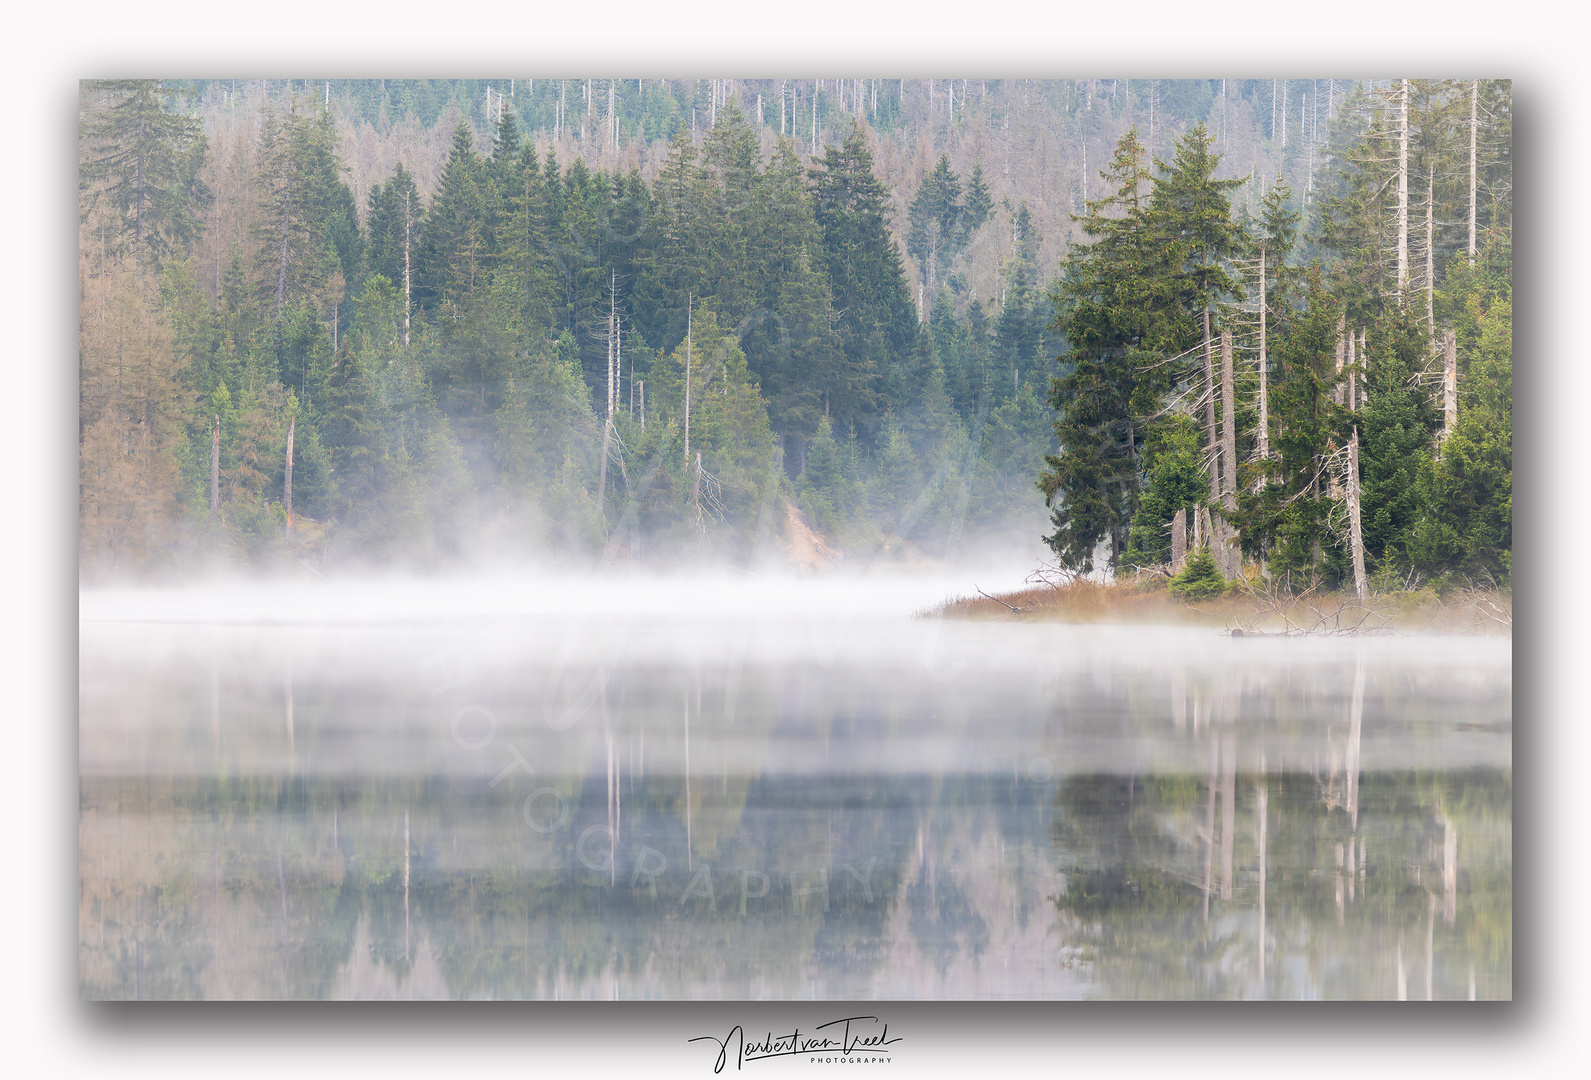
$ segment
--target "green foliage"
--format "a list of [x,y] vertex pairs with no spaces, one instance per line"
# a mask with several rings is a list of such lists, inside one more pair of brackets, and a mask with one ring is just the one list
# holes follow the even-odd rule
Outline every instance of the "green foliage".
[[1202,547],[1189,554],[1185,567],[1169,581],[1169,588],[1173,595],[1185,602],[1193,602],[1218,596],[1225,591],[1226,583],[1220,572],[1208,547]]
[[[792,495],[832,543],[857,551],[941,555],[994,541],[1027,547],[1048,518],[1047,541],[1065,566],[1162,565],[1175,512],[1204,507],[1237,529],[1248,556],[1294,587],[1339,583],[1346,567],[1343,449],[1357,432],[1365,541],[1377,580],[1506,580],[1511,570],[1511,257],[1506,82],[1474,84],[1484,123],[1477,250],[1472,266],[1464,248],[1469,83],[1412,82],[1411,192],[1424,167],[1435,209],[1433,317],[1390,282],[1387,94],[1365,91],[1329,126],[1334,166],[1317,170],[1307,222],[1280,175],[1236,218],[1212,139],[1200,126],[1178,140],[1168,162],[1154,157],[1134,129],[1121,139],[1056,281],[1041,256],[1039,201],[1022,201],[1024,180],[996,179],[1014,234],[997,267],[971,243],[995,207],[984,169],[960,177],[936,145],[915,192],[890,192],[875,169],[874,153],[923,103],[881,92],[864,114],[836,110],[829,88],[817,96],[820,123],[856,118],[805,162],[800,144],[773,136],[774,122],[691,81],[381,81],[342,84],[349,107],[385,129],[413,112],[452,133],[435,191],[422,191],[404,164],[368,188],[362,222],[344,168],[338,118],[273,82],[251,144],[224,164],[227,237],[205,237],[204,136],[168,83],[86,83],[80,149],[84,296],[84,550],[173,559],[187,529],[244,561],[303,556],[270,523],[283,497],[285,426],[295,420],[295,508],[326,521],[320,557],[415,562],[476,558],[482,552],[633,558],[684,550],[747,558]],[[572,125],[576,89],[613,90],[621,134],[669,142],[654,183],[541,147],[554,122]],[[1459,339],[1459,420],[1439,443],[1433,343],[1450,326]],[[1035,87],[1064,127],[1126,117],[1126,94],[1086,102],[1074,86]],[[1238,462],[1236,510],[1210,498],[1211,416],[1233,421]],[[1196,120],[1209,89],[1177,82],[1132,83],[1167,123]],[[1207,402],[1202,342],[1236,336],[1236,400]],[[1269,456],[1261,460],[1254,307],[1266,305]],[[220,514],[209,514],[209,445],[213,417],[222,427]],[[924,279],[920,319],[892,226]],[[685,454],[684,355],[692,358],[691,454]],[[1339,371],[1339,341],[1366,332],[1366,348]],[[132,431],[159,444],[136,459]],[[1299,266],[1298,248],[1324,256],[1318,267]]]

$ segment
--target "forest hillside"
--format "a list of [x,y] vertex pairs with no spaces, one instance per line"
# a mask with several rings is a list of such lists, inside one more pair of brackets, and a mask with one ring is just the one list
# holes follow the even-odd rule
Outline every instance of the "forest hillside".
[[1075,572],[1186,564],[1203,550],[1224,579],[1253,567],[1296,582],[1507,577],[1511,550],[1511,118],[1507,82],[1288,80],[250,80],[84,82],[80,102],[80,561],[85,574],[183,575],[204,568],[448,567],[508,559],[560,565],[703,558],[746,566],[774,532],[837,560],[945,560],[995,550],[1050,553]]

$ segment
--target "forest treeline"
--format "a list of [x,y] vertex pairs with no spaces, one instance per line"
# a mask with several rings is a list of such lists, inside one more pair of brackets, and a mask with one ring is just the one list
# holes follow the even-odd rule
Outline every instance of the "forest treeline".
[[[863,557],[940,557],[984,544],[1031,545],[1057,507],[1050,539],[1063,563],[1165,562],[1168,521],[1177,509],[1213,509],[1249,554],[1298,573],[1341,575],[1340,495],[1322,473],[1359,411],[1393,408],[1392,385],[1415,413],[1387,418],[1397,433],[1362,422],[1367,535],[1375,566],[1423,573],[1507,574],[1507,507],[1473,473],[1503,466],[1509,476],[1507,83],[1416,84],[1414,104],[1360,88],[1324,113],[1335,117],[1303,175],[1307,193],[1273,184],[1261,207],[1254,180],[1224,176],[1194,115],[1231,111],[1211,90],[1179,114],[1147,83],[1150,117],[1128,84],[1092,116],[1094,86],[1063,84],[1070,124],[1137,132],[1176,154],[1157,174],[1136,134],[1091,185],[1059,200],[1012,198],[1009,154],[979,135],[930,156],[909,191],[885,185],[881,155],[900,162],[876,126],[904,125],[910,111],[903,83],[893,112],[879,109],[878,81],[830,82],[850,111],[798,128],[795,87],[775,135],[771,96],[713,82],[704,109],[612,80],[605,111],[590,83],[571,114],[567,86],[488,87],[468,109],[438,108],[452,138],[440,162],[393,166],[360,182],[347,135],[348,108],[431,107],[400,101],[404,84],[304,84],[302,93],[261,94],[214,146],[202,117],[238,86],[124,81],[84,83],[80,114],[80,551],[84,571],[175,572],[210,563],[434,566],[486,557],[655,558],[690,553],[744,562],[781,522],[792,500],[833,545]],[[1186,361],[1210,311],[1210,333],[1237,330],[1237,507],[1201,478],[1214,459],[1195,414],[1224,402]],[[1255,400],[1255,244],[1269,244],[1270,454],[1261,454]],[[1388,271],[1388,127],[1409,116],[1411,161],[1399,170],[1409,256]],[[1440,330],[1458,338],[1459,429],[1446,432],[1428,378]],[[1334,318],[1363,330],[1360,352],[1327,373],[1298,358],[1309,334]],[[1479,129],[1478,237],[1472,262],[1462,236],[1469,173],[1457,144]],[[1301,371],[1325,399],[1344,378],[1362,380],[1350,404],[1314,405],[1305,423]],[[1200,225],[1222,233],[1201,247],[1175,237],[1194,184]],[[1039,225],[1076,206],[1058,266]],[[644,165],[615,152],[626,140],[667,139]],[[618,94],[647,103],[622,131]],[[1292,121],[1318,138],[1322,105]],[[1148,292],[1108,296],[1110,273]],[[945,123],[955,124],[955,83],[943,84]]]
[[1333,149],[1338,166],[1321,177],[1310,243],[1328,256],[1299,265],[1300,220],[1287,183],[1278,178],[1252,215],[1232,212],[1234,180],[1218,178],[1210,133],[1197,126],[1179,141],[1173,160],[1150,163],[1134,131],[1123,136],[1105,173],[1108,190],[1081,218],[1086,241],[1075,246],[1056,291],[1056,331],[1069,345],[1048,402],[1056,409],[1058,445],[1039,480],[1053,511],[1049,544],[1067,568],[1181,566],[1175,586],[1196,595],[1243,573],[1244,556],[1263,565],[1271,580],[1296,588],[1350,586],[1361,592],[1432,582],[1502,583],[1511,573],[1512,508],[1511,219],[1507,83],[1399,80],[1380,93],[1360,88],[1346,102]]

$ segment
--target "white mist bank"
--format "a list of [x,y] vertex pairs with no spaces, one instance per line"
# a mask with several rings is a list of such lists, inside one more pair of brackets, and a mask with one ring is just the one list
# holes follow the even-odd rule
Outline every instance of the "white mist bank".
[[80,622],[272,623],[276,624],[369,623],[575,615],[701,618],[800,615],[819,610],[834,616],[910,617],[951,597],[972,595],[979,587],[991,593],[1019,587],[1033,566],[1006,561],[976,568],[837,570],[821,573],[755,573],[739,570],[650,573],[631,570],[560,574],[508,573],[446,577],[383,577],[210,582],[181,586],[90,587],[79,590]]

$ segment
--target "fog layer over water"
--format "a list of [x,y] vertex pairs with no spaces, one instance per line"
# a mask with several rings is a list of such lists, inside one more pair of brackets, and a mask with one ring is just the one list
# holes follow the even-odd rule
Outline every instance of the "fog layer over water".
[[319,583],[198,590],[85,592],[81,598],[80,990],[87,997],[134,998],[1496,998],[1511,996],[1511,680],[1509,642],[1483,638],[1229,639],[1211,630],[956,622],[912,617],[950,594],[1014,583],[990,577],[656,578]]

